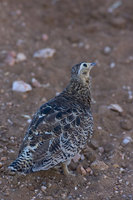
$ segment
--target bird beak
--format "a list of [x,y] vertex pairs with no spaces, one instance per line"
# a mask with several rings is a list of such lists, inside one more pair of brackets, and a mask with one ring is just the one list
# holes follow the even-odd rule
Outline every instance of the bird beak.
[[91,70],[96,64],[97,63],[87,63],[88,69]]
[[97,64],[95,63],[91,63],[91,66],[95,66]]

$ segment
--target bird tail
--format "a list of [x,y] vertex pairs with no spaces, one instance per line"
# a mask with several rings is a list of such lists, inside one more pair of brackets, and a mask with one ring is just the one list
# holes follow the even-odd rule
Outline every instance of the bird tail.
[[29,173],[32,172],[32,167],[33,163],[32,160],[32,156],[30,152],[29,153],[28,151],[26,155],[24,151],[23,153],[21,153],[17,159],[10,164],[8,168],[12,171],[17,172],[25,173]]

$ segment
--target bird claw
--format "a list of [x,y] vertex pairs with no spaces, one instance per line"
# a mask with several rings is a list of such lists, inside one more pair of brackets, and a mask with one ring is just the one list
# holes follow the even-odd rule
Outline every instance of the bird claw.
[[77,176],[71,171],[69,171],[66,163],[62,163],[62,167],[64,175],[69,176]]

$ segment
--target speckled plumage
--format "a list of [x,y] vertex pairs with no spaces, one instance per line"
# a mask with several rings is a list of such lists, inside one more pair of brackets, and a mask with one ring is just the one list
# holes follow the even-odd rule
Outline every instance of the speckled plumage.
[[26,133],[22,144],[19,153],[18,157],[9,167],[11,170],[26,173],[33,172],[41,170],[47,170],[61,163],[70,163],[71,159],[86,145],[87,140],[91,138],[93,131],[93,119],[90,108],[90,103],[91,99],[90,92],[90,78],[89,74],[90,70],[94,64],[88,63],[82,63],[75,65],[72,69],[71,81],[65,90],[57,96],[46,103],[42,105],[34,116],[32,121]]

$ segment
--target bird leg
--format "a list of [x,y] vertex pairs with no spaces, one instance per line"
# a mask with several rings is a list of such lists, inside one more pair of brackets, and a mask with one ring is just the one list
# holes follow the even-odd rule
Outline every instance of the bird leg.
[[69,176],[71,175],[74,176],[76,175],[72,172],[68,170],[68,166],[66,162],[64,163],[62,163],[62,167],[64,175]]

